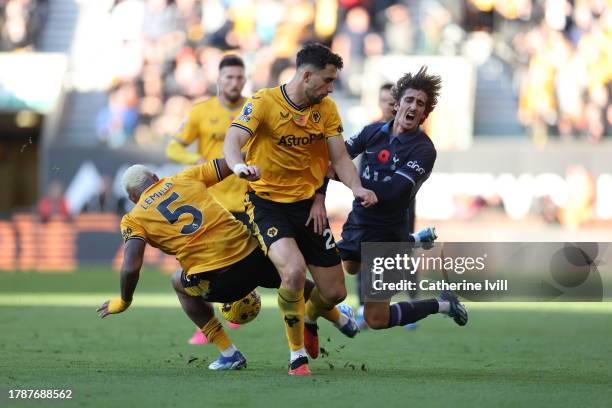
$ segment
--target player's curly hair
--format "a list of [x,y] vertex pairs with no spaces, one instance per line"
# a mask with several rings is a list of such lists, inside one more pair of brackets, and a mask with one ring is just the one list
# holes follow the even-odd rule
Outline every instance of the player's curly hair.
[[425,114],[429,114],[436,106],[440,92],[442,80],[440,76],[427,74],[427,66],[422,66],[416,74],[408,73],[404,74],[395,84],[392,89],[392,94],[394,98],[398,103],[407,89],[413,89],[423,91],[427,96],[427,100]]
[[343,62],[342,57],[337,54],[332,52],[330,48],[320,43],[308,43],[297,53],[296,62],[296,67],[299,68],[305,65],[311,65],[320,70],[324,69],[328,64],[332,64],[339,70],[343,68]]

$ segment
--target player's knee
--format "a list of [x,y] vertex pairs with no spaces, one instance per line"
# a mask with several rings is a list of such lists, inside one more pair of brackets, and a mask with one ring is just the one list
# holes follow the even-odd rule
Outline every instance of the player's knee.
[[322,291],[320,290],[321,294],[329,303],[334,304],[338,304],[342,302],[346,298],[347,294],[346,287],[343,285],[336,285],[333,287],[329,287]]
[[302,266],[297,263],[293,263],[295,264],[290,264],[281,269],[280,272],[283,286],[293,290],[300,290],[304,288],[305,281],[306,277],[306,270],[305,266],[306,265]]
[[388,317],[384,316],[374,313],[369,313],[365,312],[364,315],[365,320],[369,328],[376,330],[388,328]]

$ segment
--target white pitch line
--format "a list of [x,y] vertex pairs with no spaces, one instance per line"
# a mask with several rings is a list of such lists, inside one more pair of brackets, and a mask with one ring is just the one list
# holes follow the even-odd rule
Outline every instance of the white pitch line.
[[[97,307],[107,300],[116,297],[116,293],[9,293],[0,295],[0,306],[54,306],[77,307]],[[466,302],[467,310],[481,310],[512,311],[516,310],[558,312],[583,313],[612,314],[612,302]],[[131,308],[148,307],[180,307],[177,299],[174,295],[165,293],[148,293],[140,294],[136,293]],[[277,296],[271,293],[261,294],[263,308],[277,308]],[[346,302],[353,305],[357,304],[357,297],[352,295],[347,298]]]

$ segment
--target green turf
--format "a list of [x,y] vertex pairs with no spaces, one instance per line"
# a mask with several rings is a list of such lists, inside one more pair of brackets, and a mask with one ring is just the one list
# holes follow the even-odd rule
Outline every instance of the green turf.
[[[315,374],[312,378],[289,378],[286,373],[286,345],[278,311],[265,308],[256,321],[230,334],[249,360],[248,369],[239,372],[215,373],[205,368],[218,354],[212,346],[189,346],[184,342],[192,333],[192,326],[178,308],[133,308],[122,314],[99,320],[92,307],[26,307],[0,306],[0,406],[83,406],[102,407],[117,406],[170,407],[174,406],[205,407],[338,407],[439,406],[464,407],[485,406],[569,406],[608,407],[612,405],[612,341],[612,315],[608,313],[587,313],[519,310],[505,311],[472,310],[468,327],[459,328],[449,319],[433,316],[423,321],[415,331],[407,332],[400,328],[385,331],[361,333],[355,340],[346,339],[325,322],[321,324],[321,344],[330,355],[314,361],[311,366]],[[72,402],[10,401],[5,397],[9,388],[74,389]],[[45,292],[85,286],[88,274],[39,278],[35,273],[29,279],[46,281]],[[165,276],[147,279],[143,276],[141,291],[154,291],[165,287]],[[0,285],[6,293],[6,284],[21,277],[0,274]],[[105,280],[94,273],[88,278],[101,284]],[[108,276],[114,284],[103,290],[113,290],[117,275]]]

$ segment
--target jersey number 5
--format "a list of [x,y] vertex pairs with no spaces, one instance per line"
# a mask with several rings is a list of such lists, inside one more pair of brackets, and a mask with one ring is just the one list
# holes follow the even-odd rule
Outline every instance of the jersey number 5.
[[179,198],[179,195],[174,191],[167,199],[161,202],[156,208],[168,221],[171,224],[175,224],[182,214],[191,214],[193,218],[192,222],[183,226],[181,230],[181,234],[191,234],[198,230],[202,223],[203,216],[201,211],[190,205],[182,205],[178,207],[173,211],[172,211],[167,207]]

